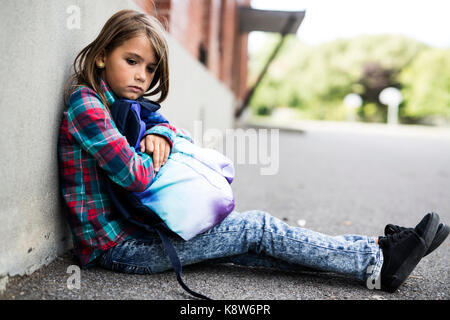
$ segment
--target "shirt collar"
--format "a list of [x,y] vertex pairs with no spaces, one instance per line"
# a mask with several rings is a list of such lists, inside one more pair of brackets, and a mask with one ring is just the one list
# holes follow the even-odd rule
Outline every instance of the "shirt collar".
[[116,96],[105,81],[100,77],[99,76],[100,84],[100,85],[104,93],[108,103],[111,105],[114,103],[117,98]]

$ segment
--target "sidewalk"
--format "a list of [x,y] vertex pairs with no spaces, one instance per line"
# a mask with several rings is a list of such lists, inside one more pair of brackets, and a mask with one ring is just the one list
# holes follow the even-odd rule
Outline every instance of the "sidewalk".
[[436,127],[416,125],[388,125],[380,123],[346,122],[309,120],[301,120],[277,118],[261,117],[254,116],[243,121],[240,125],[246,126],[257,127],[277,128],[288,131],[309,132],[313,131],[328,132],[355,133],[363,135],[369,135],[402,136],[424,138],[433,138],[450,140],[450,127]]

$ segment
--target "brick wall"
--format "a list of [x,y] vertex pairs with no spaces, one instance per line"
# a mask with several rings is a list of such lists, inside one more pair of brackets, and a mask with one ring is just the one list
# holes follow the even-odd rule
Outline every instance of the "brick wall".
[[188,52],[202,63],[222,82],[233,92],[238,100],[242,99],[246,92],[248,52],[247,54],[248,35],[238,33],[238,6],[250,6],[250,0],[134,0],[137,4],[147,12],[155,15],[161,20],[170,34],[179,41]]

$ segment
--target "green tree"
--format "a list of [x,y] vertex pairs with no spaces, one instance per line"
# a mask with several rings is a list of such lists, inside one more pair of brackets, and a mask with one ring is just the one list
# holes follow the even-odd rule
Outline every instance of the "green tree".
[[413,122],[421,121],[423,119],[441,117],[450,120],[450,49],[439,49],[435,48],[424,51],[407,67],[402,72],[399,77],[403,85],[402,93],[405,101],[405,106],[403,110],[403,116],[407,119]]
[[[401,89],[403,85],[398,76],[402,71],[412,64],[420,53],[428,50],[428,46],[400,35],[378,35],[372,36],[364,35],[349,39],[340,39],[317,46],[308,46],[302,43],[295,37],[291,37],[285,44],[279,55],[270,68],[250,104],[255,109],[261,108],[272,109],[276,107],[289,107],[298,108],[305,117],[320,119],[341,120],[345,119],[345,108],[343,104],[344,97],[349,93],[358,93],[365,98],[365,104],[360,113],[361,117],[369,121],[382,121],[386,110],[377,100],[379,92],[386,86],[396,86]],[[271,35],[261,51],[251,56],[250,62],[250,75],[256,76],[261,69],[280,36]],[[405,106],[401,114],[407,116],[409,111]]]

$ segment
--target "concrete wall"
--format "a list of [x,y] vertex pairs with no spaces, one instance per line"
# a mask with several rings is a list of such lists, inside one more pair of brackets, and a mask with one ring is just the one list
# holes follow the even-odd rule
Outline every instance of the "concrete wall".
[[[126,0],[86,0],[82,1],[52,0],[43,1],[23,0],[2,0],[0,38],[0,86],[1,90],[0,99],[0,175],[0,291],[4,287],[8,276],[29,274],[48,263],[71,246],[71,238],[63,216],[57,180],[57,134],[63,108],[63,85],[69,74],[74,57],[82,48],[94,39],[107,19],[118,10],[125,8],[139,9],[134,2]],[[234,99],[231,93],[213,77],[175,41],[169,37],[170,49],[171,79],[172,83],[170,97],[163,105],[162,112],[175,126],[182,127],[192,132],[194,128],[194,119],[203,118],[205,129],[212,128],[223,130],[232,127],[232,111]],[[80,29],[68,29],[68,21],[75,13],[66,11],[72,4],[80,8]]]

